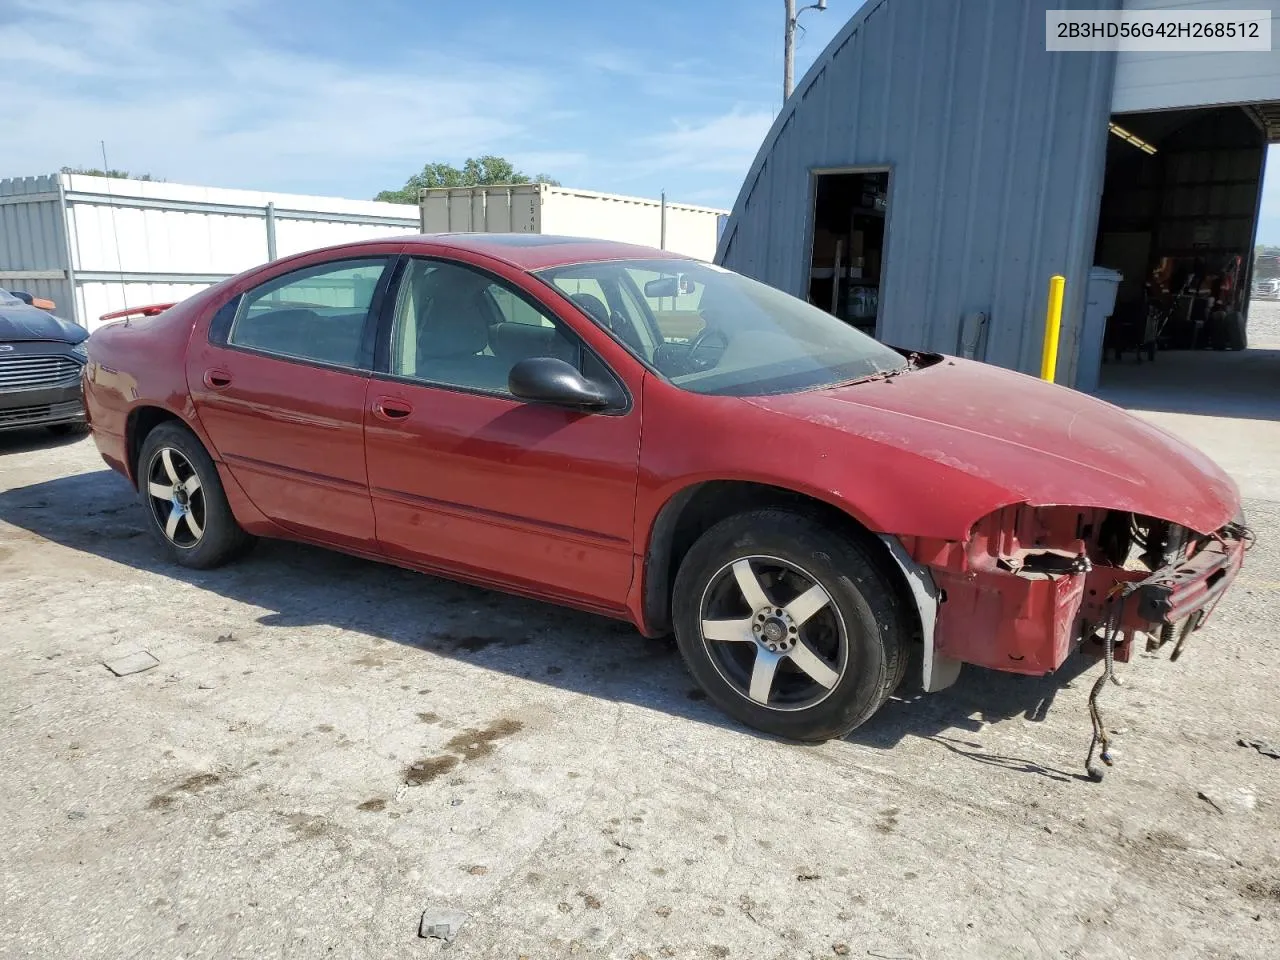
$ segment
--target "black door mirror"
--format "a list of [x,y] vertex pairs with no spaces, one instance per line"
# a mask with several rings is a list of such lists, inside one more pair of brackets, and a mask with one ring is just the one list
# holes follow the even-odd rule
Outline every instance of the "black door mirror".
[[519,362],[509,371],[508,384],[510,392],[520,400],[584,409],[603,409],[611,404],[609,392],[605,387],[586,378],[572,365],[561,359],[550,357],[532,357]]

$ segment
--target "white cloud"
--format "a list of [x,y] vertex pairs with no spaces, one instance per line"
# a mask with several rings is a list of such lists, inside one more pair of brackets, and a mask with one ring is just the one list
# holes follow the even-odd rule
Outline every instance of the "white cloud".
[[[264,6],[256,0],[0,0],[0,46],[6,65],[0,72],[0,177],[49,173],[64,165],[101,166],[100,139],[106,142],[109,165],[181,182],[356,197],[399,186],[425,162],[493,153],[507,157],[528,174],[546,173],[576,187],[654,195],[665,187],[672,198],[729,203],[773,119],[760,77],[708,59],[646,56],[583,36],[554,61],[516,52],[508,42],[546,51],[549,45],[474,27],[493,41],[486,46],[457,44],[444,32],[409,29],[386,49],[370,50],[367,35],[350,45],[360,56],[305,35],[262,28]],[[334,5],[316,3],[331,14],[325,29],[334,29]]]
[[[549,81],[533,71],[458,60],[426,48],[392,65],[360,66],[274,47],[237,22],[237,0],[197,0],[176,5],[158,0],[68,2],[19,0],[0,36],[8,63],[15,49],[23,67],[0,73],[0,126],[5,138],[0,176],[44,173],[65,165],[101,165],[98,140],[106,140],[110,165],[185,181],[220,185],[371,194],[381,187],[396,186],[427,160],[485,153],[516,153],[529,142],[534,106],[550,94]],[[58,42],[35,42],[37,34]]]
[[715,173],[735,174],[740,182],[759,149],[774,119],[771,113],[765,110],[736,107],[729,112],[697,121],[677,121],[672,130],[648,136],[644,141],[646,149],[651,152],[654,165],[666,168],[680,168]]

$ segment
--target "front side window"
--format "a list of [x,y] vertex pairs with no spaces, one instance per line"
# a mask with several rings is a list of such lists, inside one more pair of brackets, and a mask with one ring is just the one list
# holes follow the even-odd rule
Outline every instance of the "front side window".
[[227,343],[293,358],[349,367],[359,367],[363,332],[378,283],[387,265],[386,258],[368,258],[318,265],[277,277],[246,293],[232,323]]
[[540,271],[539,276],[568,294],[568,286],[595,282],[606,297],[610,317],[599,320],[655,371],[684,390],[715,395],[768,395],[831,386],[906,367],[905,357],[826,312],[775,289],[722,268],[690,260],[662,259],[608,261],[568,265]]
[[530,357],[556,357],[582,369],[582,351],[576,338],[541,308],[518,291],[484,273],[456,263],[414,259],[404,273],[397,296],[392,333],[389,370],[390,374],[441,385],[494,393],[508,393],[508,373],[515,364]]

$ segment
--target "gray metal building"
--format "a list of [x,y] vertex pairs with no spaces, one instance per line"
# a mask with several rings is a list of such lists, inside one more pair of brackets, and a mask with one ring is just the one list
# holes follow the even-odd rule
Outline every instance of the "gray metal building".
[[[1046,9],[1118,9],[1122,0],[868,0],[813,64],[782,109],[749,171],[717,251],[718,262],[817,303],[894,345],[962,354],[1027,372],[1039,370],[1048,279],[1056,273],[1067,277],[1058,380],[1090,388],[1096,381],[1102,327],[1083,329],[1090,266],[1100,264],[1122,271],[1121,300],[1135,311],[1150,270],[1194,255],[1218,265],[1230,251],[1252,249],[1266,144],[1277,139],[1275,100],[1280,102],[1280,52],[1249,54],[1048,53],[1045,48]],[[1128,0],[1124,8],[1186,8],[1175,0]]]

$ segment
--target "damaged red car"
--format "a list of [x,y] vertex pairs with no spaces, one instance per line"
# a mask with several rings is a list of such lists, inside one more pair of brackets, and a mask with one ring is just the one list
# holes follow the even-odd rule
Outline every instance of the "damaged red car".
[[176,563],[207,568],[241,555],[256,537],[288,538],[628,620],[647,636],[674,634],[689,670],[715,703],[749,726],[801,741],[840,737],[873,715],[901,681],[917,647],[928,692],[948,686],[964,663],[1025,674],[1052,673],[1081,643],[1097,644],[1122,661],[1139,633],[1160,644],[1196,629],[1238,573],[1247,537],[1235,484],[1207,457],[1154,426],[1086,395],[972,361],[891,349],[808,304],[724,269],[645,247],[534,235],[438,235],[344,245],[278,260],[220,283],[156,315],[115,321],[89,337],[84,393],[93,436],[105,460],[137,488],[153,535]]

